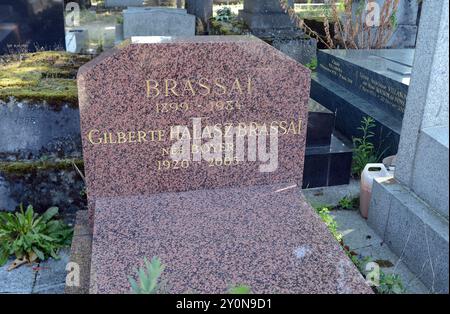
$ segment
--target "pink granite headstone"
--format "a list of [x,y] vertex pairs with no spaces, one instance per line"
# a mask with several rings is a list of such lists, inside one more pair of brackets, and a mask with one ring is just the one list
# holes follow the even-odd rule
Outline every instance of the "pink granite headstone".
[[[298,188],[302,180],[310,79],[309,70],[257,38],[244,36],[206,36],[187,38],[139,37],[98,57],[81,68],[78,77],[82,137],[89,205],[94,227],[91,279],[91,291],[99,293],[126,292],[130,289],[127,279],[145,257],[159,256],[166,266],[166,279],[172,286],[171,292],[224,292],[230,283],[245,283],[251,285],[254,292],[363,292],[370,291],[362,282],[362,278],[304,200]],[[320,268],[324,273],[314,274]]]
[[[309,70],[255,37],[218,37],[208,36],[189,39],[164,39],[149,37],[141,43],[131,44],[100,56],[80,69],[78,80],[84,157],[89,194],[93,197],[144,195],[170,191],[185,191],[197,189],[243,186],[272,183],[288,182],[301,184],[303,165],[310,80]],[[278,168],[271,172],[260,172],[261,161],[230,162],[224,158],[226,147],[224,147],[222,162],[193,161],[193,156],[206,141],[196,145],[194,122],[200,118],[202,132],[206,126],[218,126],[225,136],[231,126],[270,125],[279,127]],[[188,126],[192,139],[190,159],[184,162],[173,161],[168,154],[176,139],[176,126]]]

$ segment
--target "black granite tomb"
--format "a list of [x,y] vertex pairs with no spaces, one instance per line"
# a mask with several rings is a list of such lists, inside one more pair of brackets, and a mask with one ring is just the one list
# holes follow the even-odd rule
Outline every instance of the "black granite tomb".
[[0,0],[0,54],[11,53],[22,51],[32,51],[43,48],[47,50],[65,50],[64,14],[64,0],[38,0],[34,1],[24,0]]
[[[377,51],[333,50],[325,50],[319,51],[317,55],[318,61],[318,65],[317,72],[326,76],[355,94],[372,103],[376,104],[396,117],[401,118],[405,109],[406,99],[411,71],[412,57],[409,50],[383,50],[384,54]],[[399,56],[400,62],[387,59],[389,55],[395,56]]]
[[309,188],[348,184],[351,174],[352,152],[352,143],[334,130],[335,122],[335,114],[314,100],[310,99],[309,104],[306,146],[303,182],[303,188]]
[[360,128],[363,117],[370,116],[375,120],[374,136],[372,140],[379,153],[384,152],[386,156],[397,153],[403,114],[405,106],[414,53],[414,49],[393,49],[383,50],[322,50],[318,52],[318,71],[312,74],[311,91],[311,97],[336,114],[335,128],[344,136],[349,139],[361,136]]

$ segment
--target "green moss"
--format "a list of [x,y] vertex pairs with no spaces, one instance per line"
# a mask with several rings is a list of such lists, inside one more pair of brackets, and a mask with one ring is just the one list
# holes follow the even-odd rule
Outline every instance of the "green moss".
[[84,163],[82,159],[62,159],[60,160],[48,160],[28,161],[0,162],[0,173],[9,174],[16,174],[14,175],[27,174],[35,171],[56,170],[66,170],[73,169],[74,163],[79,169],[83,169]]
[[8,61],[0,65],[0,99],[6,101],[10,96],[20,100],[45,101],[51,105],[67,103],[77,106],[77,97],[76,74],[79,67],[83,64],[90,60],[90,56],[73,54],[57,51],[45,51],[43,52],[31,53],[23,55],[19,58],[11,55]]
[[247,29],[247,26],[242,22],[235,17],[233,17],[228,21],[220,21],[214,18],[210,18],[210,22],[212,34],[217,35],[241,35],[245,33]]

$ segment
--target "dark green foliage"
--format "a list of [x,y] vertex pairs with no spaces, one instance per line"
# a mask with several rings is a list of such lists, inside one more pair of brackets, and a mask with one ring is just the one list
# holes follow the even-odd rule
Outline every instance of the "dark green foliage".
[[46,212],[41,215],[35,214],[33,208],[30,204],[24,213],[22,205],[20,205],[20,212],[11,213],[7,212],[0,212],[0,266],[5,264],[10,255],[15,255],[17,259],[32,262],[38,260],[44,260],[51,256],[56,259],[59,258],[57,253],[60,248],[70,246],[73,230],[63,222],[54,218],[58,213],[58,207],[50,207]]
[[375,120],[371,117],[367,116],[362,119],[361,126],[357,129],[362,131],[362,138],[354,137],[353,140],[354,147],[353,154],[352,169],[352,173],[355,177],[359,177],[365,166],[369,163],[375,163],[379,162],[384,152],[378,154],[371,140],[374,136],[374,132],[372,130],[375,126]]

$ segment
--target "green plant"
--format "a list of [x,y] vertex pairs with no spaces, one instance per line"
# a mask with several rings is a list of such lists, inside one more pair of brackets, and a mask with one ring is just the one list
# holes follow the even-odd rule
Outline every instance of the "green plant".
[[86,191],[86,186],[83,186],[79,193],[80,196],[84,198],[87,196]]
[[232,9],[228,7],[224,7],[222,8],[217,10],[216,17],[214,18],[218,21],[222,21],[226,22],[230,21],[233,16],[234,16],[231,10]]
[[405,292],[405,290],[401,279],[399,275],[397,274],[386,274],[382,271],[380,271],[380,280],[379,285],[380,286],[376,287],[378,293],[383,294],[401,294]]
[[367,263],[371,262],[372,260],[369,256],[365,256],[359,255],[348,249],[345,249],[346,254],[350,257],[351,260],[362,274],[363,274],[364,277],[366,277],[365,272],[366,274],[366,267]]
[[[323,220],[334,237],[340,244],[343,248],[345,253],[351,260],[358,269],[361,274],[366,278],[368,274],[366,269],[366,265],[371,262],[373,262],[372,258],[368,256],[363,256],[358,254],[345,245],[343,241],[343,235],[337,231],[338,226],[336,221],[331,215],[329,209],[326,207],[316,207],[315,209],[319,216]],[[386,274],[379,268],[379,284],[373,288],[375,292],[382,294],[400,294],[405,292],[402,281],[399,275],[395,274]]]
[[[378,285],[373,287],[375,292],[381,294],[400,294],[405,292],[404,286],[400,276],[397,274],[387,274],[379,268],[378,270],[379,272]],[[363,276],[367,279],[368,274],[366,269],[366,265],[371,262],[374,262],[371,257],[367,256],[356,255],[352,255],[350,250],[346,250],[347,254]],[[376,260],[375,264],[379,264]]]
[[129,276],[128,279],[131,286],[132,291],[137,294],[154,294],[160,292],[162,287],[160,277],[165,267],[161,262],[159,258],[155,256],[152,259],[150,263],[147,259],[148,258],[144,258],[144,262],[145,268],[140,268],[136,271],[139,280],[139,284],[136,280]]
[[353,199],[347,196],[345,196],[339,200],[338,205],[340,208],[345,209],[352,209],[353,207]]
[[322,208],[316,208],[316,211],[319,215],[322,220],[323,220],[335,239],[339,242],[341,242],[343,237],[341,233],[339,233],[337,229],[338,227],[337,223],[333,217],[332,217],[328,208],[324,207]]
[[[144,267],[137,268],[136,273],[138,278],[138,282],[130,276],[128,278],[131,287],[131,291],[136,294],[153,294],[162,293],[165,289],[164,284],[160,278],[164,270],[165,266],[163,265],[158,257],[154,256],[150,263],[145,256],[144,259]],[[251,288],[246,285],[231,285],[228,290],[228,294],[251,294]],[[189,293],[193,293],[192,291]]]
[[5,264],[9,256],[14,254],[19,261],[26,262],[32,262],[38,259],[42,261],[50,256],[56,259],[59,258],[57,253],[60,248],[70,246],[73,230],[63,222],[54,218],[58,213],[58,207],[50,207],[46,212],[41,215],[35,214],[33,208],[30,204],[24,213],[22,203],[20,206],[20,212],[11,213],[5,212],[0,212],[0,266]]
[[385,152],[377,155],[373,143],[369,140],[374,136],[374,132],[372,130],[375,126],[375,120],[371,117],[367,116],[362,118],[361,125],[358,129],[362,131],[362,137],[353,137],[353,145],[354,143],[352,166],[352,173],[355,177],[359,177],[365,166],[369,163],[374,163],[378,161]]
[[245,285],[234,285],[230,287],[228,291],[229,294],[249,294],[251,293],[251,289],[249,286]]
[[318,65],[318,61],[316,57],[315,57],[308,63],[304,65],[312,71],[315,71],[316,70]]

